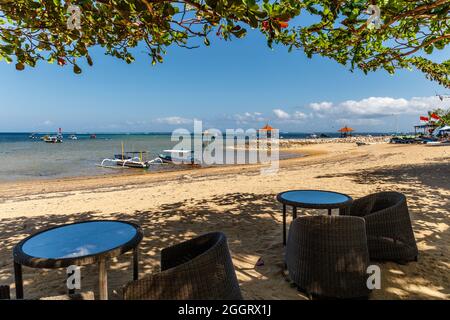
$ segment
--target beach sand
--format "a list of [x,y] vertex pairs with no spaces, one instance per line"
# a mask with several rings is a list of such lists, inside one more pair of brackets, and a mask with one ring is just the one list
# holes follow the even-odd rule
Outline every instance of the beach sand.
[[[259,166],[222,167],[163,173],[66,179],[49,181],[35,181],[0,184],[0,284],[10,284],[14,295],[14,280],[12,257],[13,246],[24,237],[41,229],[60,224],[91,219],[122,219],[140,224],[144,231],[140,263],[141,275],[159,271],[159,255],[162,248],[210,231],[223,231],[227,236],[244,299],[306,299],[303,295],[290,285],[283,275],[282,217],[280,204],[274,199],[277,193],[291,189],[324,189],[346,193],[356,198],[378,191],[395,190],[406,194],[420,254],[419,261],[403,265],[392,263],[378,263],[382,271],[382,288],[371,293],[371,299],[450,299],[450,147],[427,147],[423,145],[399,145],[377,144],[358,147],[352,143],[330,143],[302,147],[298,152],[310,155],[303,158],[283,160],[279,171],[275,176],[261,175]],[[65,270],[39,270],[24,267],[25,298],[35,298],[65,293]],[[131,253],[110,261],[108,279],[110,299],[120,299],[122,286],[132,278]],[[97,290],[97,268],[93,266],[82,267],[82,291]],[[264,266],[254,267],[259,258],[263,258]],[[320,214],[310,210],[301,214]]]

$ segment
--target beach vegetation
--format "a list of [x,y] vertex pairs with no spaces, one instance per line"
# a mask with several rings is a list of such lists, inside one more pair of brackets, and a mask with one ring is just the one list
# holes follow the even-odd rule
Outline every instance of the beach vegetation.
[[435,120],[436,122],[439,126],[450,125],[450,109],[446,110],[441,108],[437,108],[428,112],[429,118]]
[[[450,41],[450,1],[446,0],[234,0],[11,0],[0,0],[0,59],[15,64],[16,70],[24,70],[26,66],[33,67],[40,61],[56,62],[60,66],[72,65],[74,73],[81,73],[83,64],[92,66],[94,62],[90,53],[93,47],[102,47],[105,54],[121,59],[128,63],[135,61],[135,49],[140,43],[144,46],[152,64],[162,63],[168,47],[177,46],[192,49],[203,45],[209,47],[214,39],[228,40],[245,37],[251,28],[264,33],[269,47],[284,46],[290,51],[302,51],[309,57],[319,55],[336,61],[351,70],[361,70],[365,73],[383,69],[392,74],[399,69],[418,69],[428,78],[450,88],[450,60],[433,61],[430,57],[433,52],[448,49]],[[77,5],[78,11],[70,9]]]

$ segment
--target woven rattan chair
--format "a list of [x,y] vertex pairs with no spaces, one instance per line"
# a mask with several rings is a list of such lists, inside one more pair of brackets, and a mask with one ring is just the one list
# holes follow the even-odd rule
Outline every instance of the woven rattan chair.
[[241,293],[228,247],[226,236],[222,233],[217,232],[207,234],[162,250],[161,255],[161,273],[149,275],[139,280],[129,283],[124,289],[124,300],[153,300],[157,299],[168,300],[233,300],[242,299]]
[[9,300],[10,298],[10,290],[9,286],[0,286],[0,300]]
[[380,192],[363,197],[354,201],[350,210],[350,215],[362,217],[366,220],[366,229],[368,240],[368,246],[371,260],[386,261],[395,261],[401,263],[405,263],[411,261],[417,261],[418,251],[412,227],[409,213],[406,198],[403,194],[396,192]]
[[322,298],[354,299],[367,298],[370,292],[366,283],[368,277],[367,272],[369,258],[364,220],[358,217],[338,216],[304,216],[296,219],[292,222],[289,232],[288,242],[286,248],[286,262],[290,279],[297,285],[299,289],[314,298]]

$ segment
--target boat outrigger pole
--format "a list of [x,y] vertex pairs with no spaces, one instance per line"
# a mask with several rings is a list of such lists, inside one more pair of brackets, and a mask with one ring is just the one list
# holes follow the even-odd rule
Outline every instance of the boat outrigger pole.
[[121,154],[116,154],[112,160],[108,158],[103,160],[99,166],[106,167],[112,167],[110,166],[105,166],[105,163],[112,163],[119,167],[124,168],[149,168],[150,165],[155,164],[161,164],[164,162],[160,158],[156,158],[152,160],[148,161],[144,160],[144,155],[146,155],[148,151],[143,151],[125,152],[124,143],[122,140],[121,145]]

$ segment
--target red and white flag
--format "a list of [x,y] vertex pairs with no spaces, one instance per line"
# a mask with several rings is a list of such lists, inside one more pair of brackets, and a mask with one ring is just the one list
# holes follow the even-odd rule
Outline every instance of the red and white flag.
[[429,116],[433,119],[432,121],[440,120],[441,119],[437,114],[433,113]]
[[428,122],[429,120],[429,118],[428,117],[420,116],[420,121],[424,122]]

